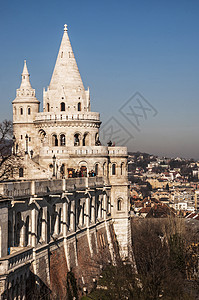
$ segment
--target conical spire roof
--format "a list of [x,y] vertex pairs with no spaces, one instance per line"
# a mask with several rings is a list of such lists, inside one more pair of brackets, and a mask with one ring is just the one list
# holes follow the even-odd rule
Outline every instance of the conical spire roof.
[[39,103],[35,96],[35,89],[32,88],[30,81],[30,75],[28,71],[26,60],[24,60],[24,64],[23,71],[21,76],[22,76],[21,84],[19,89],[17,89],[17,95],[14,101],[12,102],[35,102],[35,101]]
[[26,60],[24,60],[24,66],[23,71],[21,77],[22,75],[22,80],[21,82],[20,89],[23,88],[27,88],[32,89],[32,87],[30,83],[30,78],[29,80],[30,75],[27,68]]
[[56,62],[51,80],[49,87],[49,90],[53,90],[64,89],[65,91],[69,89],[70,90],[84,90],[83,82],[82,81],[78,68],[74,55],[71,44],[69,39],[67,25],[64,25],[64,32],[61,43],[59,51]]

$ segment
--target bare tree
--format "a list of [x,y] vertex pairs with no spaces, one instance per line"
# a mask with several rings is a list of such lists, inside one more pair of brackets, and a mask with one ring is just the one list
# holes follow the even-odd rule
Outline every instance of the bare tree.
[[11,178],[13,178],[21,165],[22,158],[21,157],[20,153],[17,153],[16,148],[14,144],[13,133],[12,122],[7,120],[4,120],[4,121],[0,123],[0,180],[5,180]]

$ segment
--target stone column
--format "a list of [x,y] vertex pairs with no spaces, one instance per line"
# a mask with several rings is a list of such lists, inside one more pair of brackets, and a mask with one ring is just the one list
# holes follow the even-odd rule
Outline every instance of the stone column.
[[75,200],[73,200],[72,202],[71,200],[71,205],[70,220],[70,229],[73,231],[75,231],[76,226],[75,225],[75,218],[76,220],[75,216],[76,218],[75,205]]
[[54,234],[58,235],[59,231],[59,215],[57,211],[55,211],[55,217],[56,217],[54,229]]
[[81,199],[80,201],[80,207],[81,211],[80,209],[79,221],[77,225],[78,226],[82,226],[83,224],[83,205],[81,205]]
[[63,221],[62,225],[63,223],[62,227],[63,231],[61,232],[63,232],[63,236],[66,237],[68,230],[68,223],[67,225],[68,217],[68,204],[65,199],[65,202],[63,204]]
[[21,221],[23,222],[20,232],[20,238],[19,245],[22,247],[26,246],[25,245],[25,236],[26,230],[24,220]]
[[92,222],[95,223],[96,217],[96,211],[95,213],[96,209],[96,198],[94,197],[92,197],[91,206],[92,204],[91,210],[92,214],[91,212],[92,218]]
[[36,245],[36,209],[34,208],[32,208],[31,217],[32,225],[31,232],[32,236],[32,240],[31,243],[34,248]]
[[47,207],[44,207],[42,213],[42,220],[41,233],[41,237],[43,241],[47,242]]
[[31,241],[32,237],[31,236],[31,229],[32,225],[31,222],[31,218],[29,218],[29,222],[28,235],[28,245],[31,245]]
[[89,227],[90,223],[90,198],[88,198],[90,197],[86,198],[85,213],[85,221],[86,227]]
[[103,195],[103,205],[104,203],[103,207],[104,205],[103,210],[103,217],[106,221],[107,217],[107,196],[105,192]]

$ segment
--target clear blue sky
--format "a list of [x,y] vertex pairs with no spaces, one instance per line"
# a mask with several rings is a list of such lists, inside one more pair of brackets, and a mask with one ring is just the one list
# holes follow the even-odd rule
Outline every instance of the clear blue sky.
[[[134,151],[138,150],[161,155],[199,158],[199,119],[198,115],[199,107],[199,0],[172,0],[102,1],[69,1],[65,0],[5,1],[0,0],[0,101],[1,105],[0,120],[12,118],[12,101],[15,97],[15,93],[20,84],[23,60],[27,59],[32,85],[36,90],[37,98],[42,102],[42,91],[49,83],[63,32],[63,25],[67,22],[71,42],[85,86],[89,86],[91,91],[92,111],[100,111],[102,121],[107,122],[112,115],[134,135],[134,139],[128,143],[129,150]],[[147,116],[140,126],[141,131],[137,132],[128,121],[119,112],[120,107],[138,90],[158,112],[156,116]]]

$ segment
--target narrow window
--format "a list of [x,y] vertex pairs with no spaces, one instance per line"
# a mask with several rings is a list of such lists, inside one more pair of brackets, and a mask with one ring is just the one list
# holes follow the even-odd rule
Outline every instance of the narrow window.
[[78,111],[81,111],[81,102],[79,102],[78,105]]
[[112,164],[112,175],[116,175],[116,164]]
[[63,52],[61,52],[61,58],[63,58]]
[[31,141],[31,137],[29,137],[29,143]]
[[29,106],[28,111],[28,115],[32,114],[31,113],[31,110]]
[[21,134],[21,139],[23,139],[23,136]]
[[98,176],[99,166],[97,163],[95,166],[95,175]]
[[20,114],[23,115],[23,108],[20,108]]
[[74,146],[79,146],[80,144],[79,134],[75,134],[74,137]]
[[58,139],[56,134],[55,133],[52,137],[52,145],[54,146],[58,146]]
[[65,111],[65,103],[63,102],[62,101],[60,107],[61,105],[61,111]]
[[19,168],[19,177],[23,177],[23,168]]
[[123,175],[124,162],[123,164],[122,162],[121,167],[121,175]]
[[117,210],[120,211],[121,211],[121,202],[120,198],[117,202]]
[[65,146],[65,135],[63,134],[61,134],[60,139],[60,144],[61,146]]
[[47,112],[51,111],[50,110],[50,106],[48,102],[47,104]]

